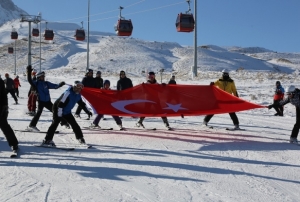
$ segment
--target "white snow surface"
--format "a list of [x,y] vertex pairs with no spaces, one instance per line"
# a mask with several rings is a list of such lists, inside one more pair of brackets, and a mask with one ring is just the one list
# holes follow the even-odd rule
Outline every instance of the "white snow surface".
[[[147,202],[226,201],[230,202],[275,201],[284,201],[295,202],[300,200],[300,177],[299,146],[288,143],[292,128],[295,122],[295,107],[290,104],[285,106],[284,117],[274,117],[275,111],[267,108],[237,112],[241,127],[246,131],[226,131],[225,127],[234,127],[228,114],[215,115],[209,123],[215,129],[208,129],[201,126],[204,116],[168,118],[173,131],[166,130],[160,118],[145,118],[144,125],[148,128],[157,127],[156,131],[135,129],[136,118],[122,117],[123,124],[128,130],[120,132],[110,115],[104,115],[108,119],[100,122],[101,127],[114,127],[113,131],[83,131],[86,142],[93,145],[93,149],[79,148],[72,130],[58,127],[60,133],[53,136],[56,145],[76,147],[74,151],[66,151],[35,147],[34,144],[41,143],[46,134],[15,132],[20,144],[20,156],[15,159],[9,158],[10,150],[2,133],[0,133],[0,201],[100,201],[106,202],[110,201],[129,202],[140,201]],[[213,45],[202,45],[198,47],[198,77],[191,78],[190,70],[193,63],[193,48],[182,46],[175,42],[150,42],[139,39],[118,37],[111,33],[91,32],[90,39],[90,68],[102,71],[102,78],[111,80],[112,88],[115,89],[119,71],[124,69],[135,86],[145,81],[145,71],[165,69],[161,77],[157,74],[158,81],[167,82],[172,74],[176,75],[177,84],[206,85],[220,77],[220,70],[227,68],[235,81],[240,98],[266,106],[273,102],[273,95],[276,81],[280,80],[285,87],[292,84],[299,88],[300,53],[278,53],[258,47],[243,48],[239,47],[224,48]],[[80,42],[74,40],[74,32],[79,26],[75,24],[49,23],[50,28],[55,30],[55,40],[50,42],[42,40],[42,68],[46,73],[46,79],[54,83],[64,81],[70,84],[74,81],[82,79],[86,66],[86,41]],[[7,72],[14,78],[14,56],[7,54],[7,48],[14,45],[14,41],[10,40],[11,22],[20,34],[17,43],[17,72],[21,80],[19,105],[13,105],[14,101],[9,94],[9,114],[8,121],[14,130],[24,130],[33,118],[26,115],[29,85],[23,74],[27,65],[28,45],[27,47],[28,24],[13,21],[0,26],[0,60],[2,77]],[[52,119],[52,114],[45,109],[37,125],[41,131],[47,131]],[[39,69],[39,42],[32,43],[32,63],[34,68]],[[66,90],[65,86],[57,90],[51,90],[52,103]],[[86,116],[82,111],[82,118],[77,120],[81,127],[89,126],[93,120],[85,120]],[[37,42],[39,38],[31,38]]]

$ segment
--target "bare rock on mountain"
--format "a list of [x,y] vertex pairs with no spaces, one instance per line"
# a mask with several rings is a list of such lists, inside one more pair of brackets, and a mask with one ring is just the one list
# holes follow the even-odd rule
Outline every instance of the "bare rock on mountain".
[[0,0],[0,26],[1,26],[7,22],[16,19],[20,19],[21,14],[26,15],[28,15],[27,12],[26,12],[15,5],[12,1],[13,0]]

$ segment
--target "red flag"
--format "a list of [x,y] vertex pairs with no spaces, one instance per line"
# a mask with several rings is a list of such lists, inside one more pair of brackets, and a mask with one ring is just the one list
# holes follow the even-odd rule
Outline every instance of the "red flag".
[[232,95],[214,86],[186,85],[160,85],[142,84],[122,91],[112,90],[107,90],[91,88],[84,88],[81,93],[84,98],[89,101],[98,113],[102,114],[124,116],[146,116],[144,117],[179,116],[181,115],[188,116],[214,114],[228,113],[258,108],[263,108],[263,106],[248,102]]

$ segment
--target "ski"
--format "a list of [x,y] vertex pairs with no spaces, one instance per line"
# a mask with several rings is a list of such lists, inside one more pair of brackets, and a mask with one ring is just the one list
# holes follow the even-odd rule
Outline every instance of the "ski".
[[67,147],[55,146],[49,146],[41,144],[35,144],[34,146],[38,147],[49,148],[61,150],[65,150],[70,151],[74,150],[76,148],[71,147]]
[[[14,131],[22,132],[26,132],[37,133],[47,133],[47,131],[37,131],[23,130],[17,130],[15,129]],[[55,131],[56,134],[60,132],[59,131]]]
[[10,153],[10,158],[16,158],[18,155],[18,150],[13,150],[11,154]]
[[242,128],[237,129],[233,128],[226,128],[226,130],[233,131],[245,131],[245,129],[240,129]]
[[95,131],[100,130],[113,130],[113,128],[99,128],[101,127],[97,128],[98,127],[94,128],[88,127],[82,127],[84,128],[82,129]]
[[[152,128],[138,127],[134,127],[136,128],[131,128],[131,129],[142,130],[147,130],[145,131],[154,130],[152,131],[156,130],[156,128]],[[126,127],[125,131],[127,129]],[[130,128],[128,129],[130,130]]]

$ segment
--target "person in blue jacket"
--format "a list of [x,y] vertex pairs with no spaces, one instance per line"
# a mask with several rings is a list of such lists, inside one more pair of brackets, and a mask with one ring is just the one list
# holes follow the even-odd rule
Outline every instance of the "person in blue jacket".
[[[36,126],[42,113],[44,107],[50,111],[52,112],[53,103],[51,101],[49,89],[57,89],[65,85],[65,82],[60,82],[59,84],[55,84],[48,81],[45,81],[45,72],[39,72],[36,76],[37,80],[33,81],[31,77],[32,67],[31,65],[27,66],[27,79],[30,84],[36,91],[38,99],[38,110],[37,112],[26,129],[35,132],[39,132],[39,130]],[[67,122],[63,119],[61,125],[66,125],[64,126],[69,127]]]
[[76,138],[80,144],[85,144],[85,142],[82,131],[71,112],[76,103],[90,116],[92,116],[92,113],[87,109],[86,105],[82,100],[81,95],[80,93],[84,86],[80,81],[75,81],[73,85],[66,90],[55,102],[53,106],[53,119],[52,123],[47,132],[42,144],[49,146],[55,146],[55,143],[53,141],[54,134],[62,118],[64,118],[71,126],[75,134]]

